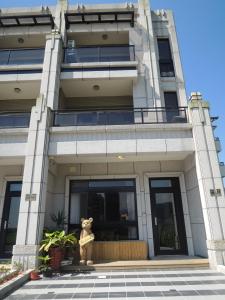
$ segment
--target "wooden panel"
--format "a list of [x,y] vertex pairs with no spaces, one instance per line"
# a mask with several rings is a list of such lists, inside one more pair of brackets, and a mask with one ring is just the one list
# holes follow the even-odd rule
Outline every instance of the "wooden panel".
[[93,255],[93,259],[94,261],[115,260],[143,260],[147,259],[148,253],[147,243],[144,241],[108,241],[106,242],[94,242]]

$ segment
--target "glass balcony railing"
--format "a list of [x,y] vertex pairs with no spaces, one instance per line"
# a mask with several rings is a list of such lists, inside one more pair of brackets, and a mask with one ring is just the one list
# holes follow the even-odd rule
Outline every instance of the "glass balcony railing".
[[120,46],[93,46],[73,48],[66,48],[64,54],[64,63],[72,63],[105,62],[134,61],[135,59],[135,55],[134,46],[126,45],[122,45]]
[[0,127],[1,129],[6,128],[25,128],[29,127],[30,119],[30,113],[28,112],[0,112]]
[[149,124],[172,123],[187,123],[187,118],[186,107],[180,107],[176,109],[160,108],[144,108],[130,109],[96,110],[84,110],[86,111],[78,110],[71,110],[53,111],[53,126],[86,126],[109,125],[118,125],[141,124]]
[[36,48],[34,49],[8,49],[0,50],[0,65],[18,65],[37,64],[42,64],[44,59],[44,48]]

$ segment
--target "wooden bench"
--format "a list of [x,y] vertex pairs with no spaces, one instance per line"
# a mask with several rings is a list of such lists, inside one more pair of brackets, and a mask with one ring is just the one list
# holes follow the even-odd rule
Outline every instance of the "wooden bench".
[[148,256],[148,247],[146,242],[144,241],[140,241],[136,240],[134,241],[100,241],[94,242],[93,253],[93,259],[94,261],[117,260],[146,260]]

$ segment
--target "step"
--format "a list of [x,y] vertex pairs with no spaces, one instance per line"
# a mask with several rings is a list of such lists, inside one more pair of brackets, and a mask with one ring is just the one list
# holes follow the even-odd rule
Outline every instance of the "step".
[[187,259],[159,259],[147,260],[125,261],[111,261],[97,262],[90,266],[68,265],[62,267],[62,271],[68,272],[71,271],[91,271],[116,270],[147,269],[166,269],[189,268],[209,268],[209,263],[208,259],[202,258],[195,258],[191,259],[189,258]]

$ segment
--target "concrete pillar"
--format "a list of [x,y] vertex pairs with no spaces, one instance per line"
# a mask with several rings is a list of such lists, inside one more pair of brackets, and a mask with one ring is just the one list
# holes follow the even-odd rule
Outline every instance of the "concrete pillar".
[[49,128],[51,125],[51,109],[58,109],[58,101],[60,74],[61,58],[61,39],[58,32],[53,32],[47,36],[43,69],[40,91],[40,97],[37,99],[36,106],[32,108],[30,125],[28,134],[27,149],[24,168],[22,192],[18,224],[16,245],[13,248],[13,262],[18,262],[22,263],[25,269],[37,267],[37,259],[40,241],[42,237],[44,223],[47,187],[49,163],[48,153],[49,135]]
[[204,220],[206,232],[208,253],[211,267],[215,268],[219,265],[225,265],[225,205],[224,188],[219,165],[219,161],[216,149],[212,126],[211,123],[209,111],[209,106],[207,102],[203,100],[200,93],[192,93],[189,105],[189,114],[190,120],[193,126],[193,136],[195,148],[195,152],[196,168],[199,187]]
[[148,0],[138,0],[138,22],[134,29],[130,30],[130,42],[135,45],[135,53],[137,58],[140,62],[139,71],[139,77],[137,81],[133,86],[133,102],[135,108],[144,107],[162,107],[160,93],[159,77],[157,65],[158,64],[156,56],[155,44],[153,28],[150,5]]

